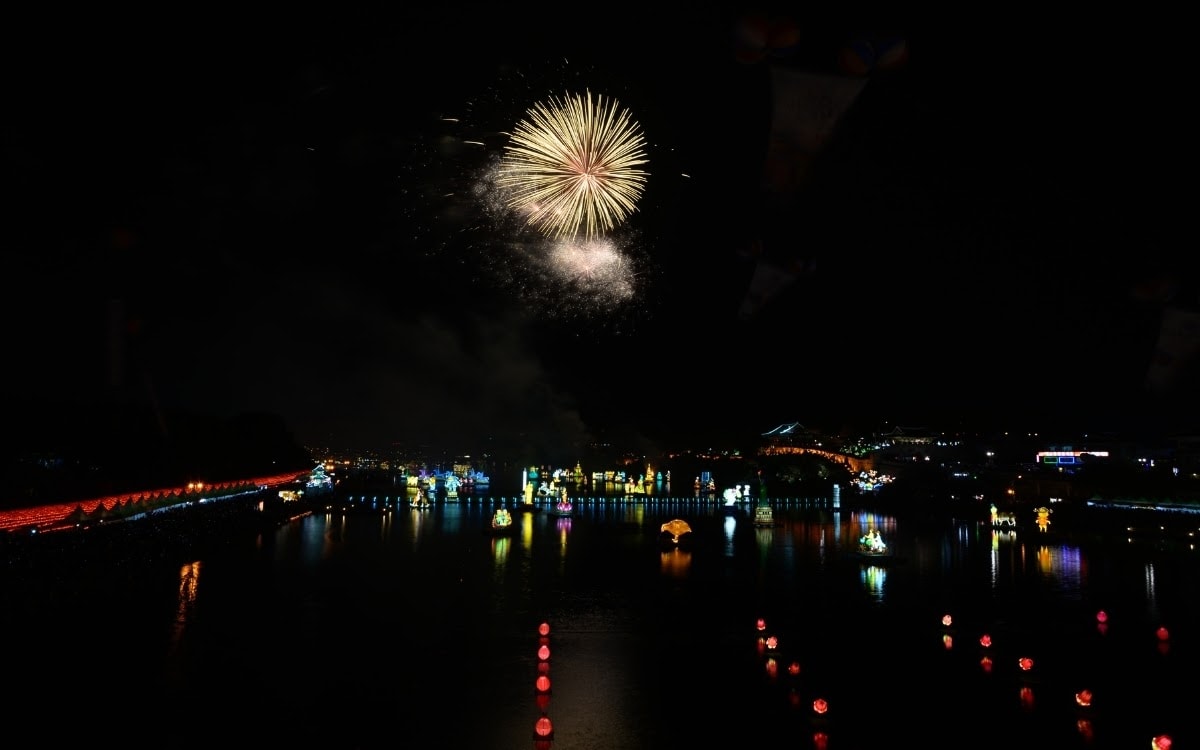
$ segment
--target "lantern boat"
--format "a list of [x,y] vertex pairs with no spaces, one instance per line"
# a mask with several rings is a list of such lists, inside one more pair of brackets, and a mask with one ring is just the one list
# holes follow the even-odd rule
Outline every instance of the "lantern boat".
[[509,510],[503,507],[496,509],[489,525],[490,532],[494,534],[504,534],[509,533],[514,529],[512,516]]
[[863,561],[884,562],[895,559],[894,552],[885,544],[877,530],[871,529],[859,539],[858,547],[851,555]]
[[674,519],[661,525],[660,537],[663,542],[671,546],[678,546],[686,536],[691,534],[692,530],[689,524],[685,521],[681,519]]

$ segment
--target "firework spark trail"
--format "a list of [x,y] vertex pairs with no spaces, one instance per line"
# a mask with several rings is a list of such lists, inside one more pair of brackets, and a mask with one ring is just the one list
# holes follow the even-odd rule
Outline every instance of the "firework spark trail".
[[526,222],[552,238],[594,237],[612,230],[635,211],[648,174],[639,168],[646,163],[643,138],[639,126],[617,102],[598,95],[594,101],[590,91],[584,96],[567,96],[534,105],[515,129],[498,172],[497,185],[507,192],[507,204],[527,216]]

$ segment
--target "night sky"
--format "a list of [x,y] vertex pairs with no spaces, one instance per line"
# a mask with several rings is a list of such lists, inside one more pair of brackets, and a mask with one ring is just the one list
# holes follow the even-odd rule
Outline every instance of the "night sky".
[[[1173,83],[1180,48],[1127,29],[1068,34],[991,28],[879,29],[821,26],[785,10],[764,10],[765,26],[729,7],[654,14],[606,5],[585,21],[503,8],[418,10],[374,4],[357,9],[250,11],[204,6],[195,15],[27,15],[9,28],[4,150],[8,414],[35,414],[46,404],[117,404],[224,415],[256,410],[280,415],[305,446],[462,445],[516,441],[549,454],[603,437],[661,446],[797,421],[834,428],[847,424],[933,426],[981,419],[1022,429],[1041,420],[1077,421],[1084,430],[1136,423],[1195,427],[1196,261],[1189,237],[1178,230],[1188,172],[1176,163],[1183,100]],[[612,280],[564,275],[549,244],[499,219],[483,176],[528,108],[548,96],[586,91],[617,98],[644,129],[650,176],[637,212],[613,234],[621,262]],[[1171,380],[1151,364],[1165,319],[1181,322]]]

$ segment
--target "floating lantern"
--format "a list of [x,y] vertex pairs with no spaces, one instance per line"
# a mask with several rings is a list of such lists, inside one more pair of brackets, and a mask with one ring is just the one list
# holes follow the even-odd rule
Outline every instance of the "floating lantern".
[[541,674],[536,678],[535,685],[535,690],[539,693],[546,693],[550,692],[551,686],[550,678],[545,674]]
[[538,627],[538,632],[540,636],[546,636],[549,634],[550,628],[549,624],[546,622],[542,622]]
[[1075,699],[1077,704],[1082,707],[1090,707],[1092,700],[1092,692],[1087,689],[1083,689],[1075,694]]
[[819,715],[825,715],[829,708],[828,703],[824,698],[818,698],[813,701],[813,711]]
[[778,640],[776,636],[768,636],[765,642],[766,647],[770,650],[776,649],[778,645]]
[[1027,657],[1021,657],[1018,661],[1019,668],[1023,671],[1028,671],[1032,669],[1034,662],[1031,658]]
[[788,673],[791,675],[798,675],[800,672],[800,664],[796,661],[792,661],[788,667]]
[[550,657],[550,650],[547,645],[543,644],[539,648],[537,652],[538,659],[542,661],[547,661]]
[[1096,617],[1097,621],[1102,624],[1108,622],[1108,614],[1103,610],[1097,611]]
[[534,729],[535,735],[535,739],[550,739],[553,735],[553,726],[551,720],[545,715],[543,715],[536,720]]
[[991,648],[992,642],[990,635],[985,634],[981,636],[979,641],[981,646],[985,648]]
[[1169,632],[1167,628],[1161,625],[1156,631],[1156,636],[1159,641],[1165,641],[1169,640]]
[[1167,735],[1160,735],[1152,738],[1152,750],[1170,750],[1172,743],[1171,738]]
[[759,631],[764,631],[766,627],[765,621],[762,617],[757,619],[756,628]]
[[944,627],[950,627],[953,622],[952,616],[950,614],[946,614],[942,616],[941,622]]

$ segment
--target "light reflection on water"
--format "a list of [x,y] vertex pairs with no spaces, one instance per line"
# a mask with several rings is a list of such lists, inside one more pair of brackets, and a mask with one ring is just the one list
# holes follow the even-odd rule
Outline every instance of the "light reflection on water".
[[[867,747],[880,734],[898,746],[925,737],[947,713],[982,729],[959,738],[967,746],[984,747],[989,739],[1025,746],[1081,747],[1077,706],[1064,704],[1084,683],[1122,711],[1088,717],[1089,748],[1141,746],[1152,732],[1172,731],[1181,745],[1191,731],[1184,699],[1171,687],[1197,668],[1197,558],[1089,538],[1043,537],[958,521],[910,523],[883,513],[775,507],[776,527],[755,528],[750,505],[729,515],[720,507],[689,502],[577,503],[574,518],[522,512],[514,535],[497,537],[485,532],[492,508],[486,503],[439,504],[428,510],[315,514],[171,570],[159,604],[151,590],[111,622],[111,602],[136,595],[115,579],[72,608],[71,630],[79,637],[119,642],[124,666],[145,684],[164,686],[143,701],[167,717],[210,716],[196,731],[209,740],[255,727],[272,740],[374,748],[380,720],[392,728],[393,744],[481,748],[532,747],[532,727],[543,711],[534,701],[538,621],[552,624],[549,673],[555,687],[543,709],[555,723],[555,748],[586,750],[705,747],[713,734],[735,728],[745,746],[811,746],[814,733],[826,732],[831,747]],[[898,557],[887,565],[865,564],[851,555],[861,534],[877,528]],[[49,648],[64,634],[56,608],[23,622],[20,634]],[[102,651],[86,650],[59,666],[59,680],[109,667]],[[674,517],[692,525],[685,544],[664,548],[658,529]],[[762,616],[778,640],[777,652],[761,653],[754,622]],[[1027,677],[1016,670],[1017,657],[1029,652],[1039,666]],[[1170,649],[1158,646],[1151,635],[1160,624],[1171,625]],[[834,710],[819,720],[810,709],[815,698],[827,698]],[[1099,629],[1094,614],[1102,608],[1112,616],[1111,629]],[[274,717],[319,715],[330,722],[280,721]],[[38,615],[38,603],[10,602],[17,610]]]

